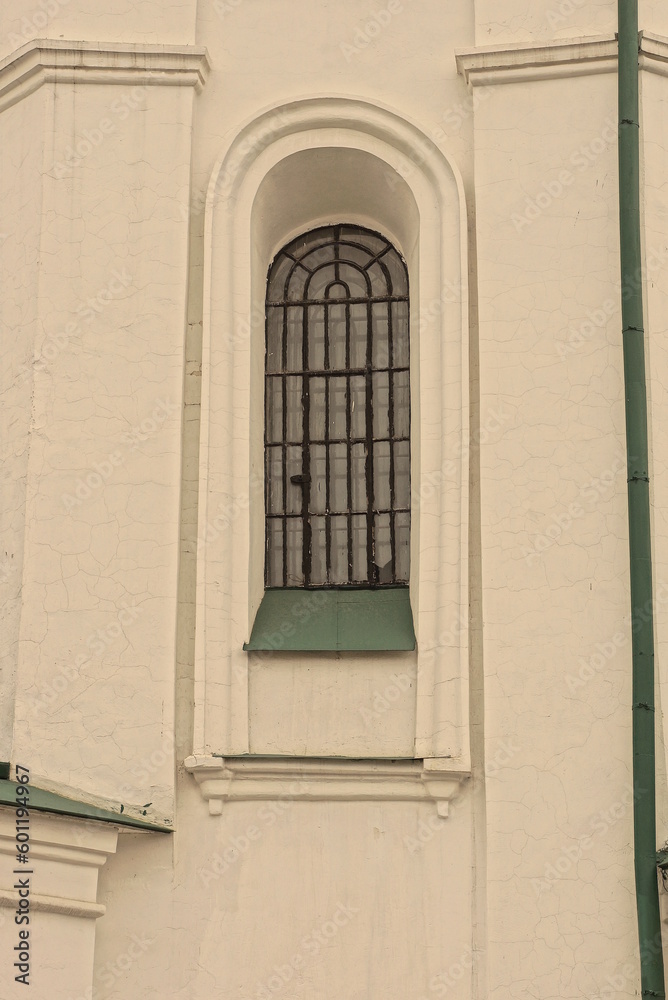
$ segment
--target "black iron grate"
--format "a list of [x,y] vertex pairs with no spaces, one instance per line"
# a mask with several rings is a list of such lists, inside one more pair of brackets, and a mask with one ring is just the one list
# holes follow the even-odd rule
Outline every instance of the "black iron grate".
[[316,229],[295,239],[278,254],[269,270],[266,306],[265,419],[266,587],[380,586],[408,582],[410,519],[410,458],[409,319],[408,278],[405,263],[393,246],[380,235],[357,226],[339,225]]

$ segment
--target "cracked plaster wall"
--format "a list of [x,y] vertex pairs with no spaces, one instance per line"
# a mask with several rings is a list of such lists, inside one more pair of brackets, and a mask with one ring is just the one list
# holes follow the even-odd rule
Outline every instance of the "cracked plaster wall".
[[0,463],[2,467],[2,489],[0,505],[0,604],[3,613],[0,636],[0,759],[9,760],[11,750],[20,613],[27,467],[29,448],[33,384],[33,360],[37,351],[39,318],[37,313],[38,261],[41,226],[41,179],[44,139],[44,94],[38,93],[0,117],[1,142],[8,155],[2,158],[0,189],[2,228],[0,235],[0,269],[3,275],[2,324],[4,329],[14,331],[12,336],[3,337],[0,370],[2,405],[0,409]]
[[[29,761],[34,781],[45,787],[123,803],[131,810],[152,801],[155,818],[170,819],[173,807],[173,710],[187,243],[184,202],[189,186],[191,91],[175,88],[59,84],[49,89],[42,183],[43,210],[37,307],[42,338],[59,345],[54,357],[35,374],[30,453],[27,471],[25,557],[13,760]],[[139,762],[157,750],[163,753],[160,766],[147,771]]]
[[615,33],[617,15],[616,0],[532,0],[509,0],[502,4],[495,0],[475,0],[476,28],[476,44],[480,46],[492,46],[498,44],[521,43],[533,44],[554,40]]
[[0,11],[0,59],[4,57],[32,38],[68,39],[136,43],[188,44],[194,41],[196,4],[190,0],[108,0],[102,5],[96,0],[5,0]]
[[[519,750],[508,768],[487,778],[488,919],[490,997],[560,996],[564,998],[596,993],[626,964],[637,969],[631,797],[631,674],[623,389],[620,333],[616,139],[616,77],[612,75],[518,84],[496,88],[476,118],[475,146],[480,310],[481,411],[494,404],[512,415],[501,437],[481,447],[481,483],[485,691],[485,734],[488,748],[510,733]],[[625,976],[616,996],[635,995],[635,976]]]

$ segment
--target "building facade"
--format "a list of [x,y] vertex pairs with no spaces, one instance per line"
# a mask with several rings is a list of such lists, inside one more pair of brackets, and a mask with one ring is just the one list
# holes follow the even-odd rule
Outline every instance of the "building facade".
[[[617,161],[617,10],[614,0],[338,0],[9,0],[0,14],[2,353],[2,654],[0,940],[4,997],[40,1000],[391,1000],[634,997],[640,989],[633,841],[631,711],[631,644]],[[640,2],[640,46],[643,261],[650,444],[657,694],[657,848],[668,839],[664,699],[668,674],[668,350],[668,188],[664,178],[668,127],[668,9],[656,0]]]

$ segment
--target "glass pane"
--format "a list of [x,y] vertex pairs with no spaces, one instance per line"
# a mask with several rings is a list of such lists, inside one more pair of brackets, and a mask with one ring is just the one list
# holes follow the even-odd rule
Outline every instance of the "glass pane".
[[303,367],[303,311],[302,307],[288,307],[287,312],[287,370],[292,371],[301,371]]
[[367,567],[367,555],[366,550],[367,534],[366,517],[362,515],[353,515],[352,520],[353,566],[353,582],[362,583],[368,582]]
[[282,376],[267,377],[266,423],[267,422],[266,434],[268,443],[283,441],[283,426],[282,403],[283,394],[282,389]]
[[312,269],[327,259],[333,259],[334,253],[334,227],[320,227],[319,228],[296,238],[286,249]]
[[348,289],[348,296],[354,298],[367,298],[371,293],[371,284],[366,272],[362,270],[358,267],[350,264],[339,263],[339,279],[347,285]]
[[393,396],[394,408],[394,438],[407,438],[409,435],[409,417],[410,413],[409,392],[409,375],[408,371],[394,373],[392,377],[394,388]]
[[283,508],[282,457],[283,448],[279,447],[271,447],[267,449],[267,464],[266,468],[267,484],[267,513],[283,513]]
[[268,373],[282,371],[282,347],[283,325],[284,310],[279,307],[270,307],[267,311],[267,346],[266,369]]
[[329,447],[330,456],[330,511],[339,512],[344,512],[348,510],[347,493],[347,444],[336,444]]
[[374,256],[379,253],[388,246],[388,242],[382,237],[366,231],[360,233],[355,227],[349,226],[341,226],[340,238],[348,240],[362,245],[368,248]]
[[345,370],[346,366],[346,307],[341,304],[327,305],[328,329],[327,341],[328,345],[328,369],[333,370]]
[[310,472],[311,478],[309,508],[312,513],[325,513],[326,509],[326,447],[322,445],[312,445],[310,449]]
[[389,367],[388,326],[388,303],[373,303],[372,308],[373,341],[372,348],[372,364],[375,369]]
[[[305,293],[308,300],[323,300],[327,295],[327,287],[338,279],[336,277],[335,264],[329,263],[319,267],[314,272],[307,284]],[[334,297],[342,297],[346,292],[342,289],[338,294],[334,293]]]
[[373,434],[374,438],[389,437],[389,376],[387,372],[373,373],[372,379],[373,391],[372,401],[373,405]]
[[329,435],[331,439],[345,440],[347,436],[347,386],[345,377],[335,377],[329,379]]
[[350,380],[351,418],[351,428],[350,435],[352,439],[359,438],[365,438],[366,434],[366,389],[365,378],[362,376],[352,376]]
[[301,442],[303,430],[302,376],[288,376],[285,381],[286,385],[287,419],[286,440],[290,442]]
[[288,446],[286,450],[287,457],[286,468],[286,489],[287,493],[286,508],[286,513],[299,513],[302,511],[303,492],[304,486],[291,483],[290,478],[295,475],[301,475],[303,471],[303,453],[301,447],[293,446]]
[[408,441],[395,442],[394,446],[394,504],[395,508],[408,508],[410,505],[410,468],[409,445]]
[[293,265],[293,261],[281,253],[275,260],[271,267],[268,283],[267,302],[280,302],[284,300],[285,294],[285,283],[288,276]]
[[323,585],[327,583],[326,557],[326,517],[311,517],[311,528],[312,532],[311,539],[311,585]]
[[325,401],[326,381],[324,377],[313,377],[309,379],[309,391],[310,413],[309,419],[310,427],[310,440],[323,440],[325,436]]
[[330,583],[334,585],[341,585],[349,582],[348,571],[347,517],[331,517],[331,536],[332,542]]
[[312,370],[324,370],[324,307],[320,306],[309,306],[307,315],[309,344],[309,368]]
[[285,521],[287,536],[287,586],[299,586],[304,583],[302,563],[302,523],[301,518],[289,518]]
[[379,584],[392,582],[391,550],[390,535],[390,514],[381,514],[374,517],[374,561],[377,568]]
[[309,271],[302,266],[291,261],[291,271],[289,279],[287,297],[288,301],[298,301],[303,300],[305,284],[309,276]]
[[270,518],[267,522],[267,561],[268,561],[266,582],[268,587],[283,586],[283,534],[282,521],[277,518]]
[[363,269],[373,260],[373,254],[367,249],[359,245],[363,242],[358,236],[350,237],[350,242],[341,241],[339,249],[339,257],[342,262],[351,262]]
[[372,296],[385,297],[390,294],[389,287],[389,276],[386,270],[381,266],[380,262],[376,261],[367,269],[372,283]]
[[393,249],[384,254],[380,259],[390,275],[392,289],[391,294],[396,295],[408,295],[408,282],[405,264],[399,254]]
[[351,474],[352,496],[352,510],[357,511],[366,511],[367,507],[366,482],[366,451],[364,443],[352,444],[351,451]]
[[407,513],[398,513],[394,515],[395,519],[395,578],[397,582],[408,582],[409,578],[410,542],[410,515]]
[[374,446],[374,509],[389,509],[390,505],[390,442],[376,442]]
[[409,337],[408,302],[392,303],[392,317],[393,367],[407,367],[409,363]]
[[367,341],[367,304],[355,303],[350,306],[350,363],[351,369],[364,368],[366,363]]

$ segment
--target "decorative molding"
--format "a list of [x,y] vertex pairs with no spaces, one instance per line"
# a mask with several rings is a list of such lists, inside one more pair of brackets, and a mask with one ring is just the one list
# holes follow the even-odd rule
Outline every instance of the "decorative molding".
[[640,69],[664,76],[668,75],[668,38],[648,32],[640,32]]
[[447,817],[451,800],[458,794],[461,783],[470,775],[447,768],[451,761],[444,759],[420,761],[404,760],[360,760],[247,757],[225,758],[193,754],[184,761],[186,769],[194,775],[204,799],[208,801],[210,815],[221,815],[224,802],[265,800],[316,801],[427,801],[435,803],[439,817]]
[[[104,915],[107,908],[101,904],[73,899],[30,893],[30,909],[63,914],[69,916],[96,919]],[[18,903],[18,895],[16,891],[0,889],[0,907],[16,907]]]
[[0,61],[0,112],[35,91],[45,83],[103,84],[194,87],[197,93],[203,89],[210,67],[205,47],[148,44],[102,43],[45,39],[35,39]]
[[[230,528],[231,499],[252,496],[254,456],[261,454],[262,385],[255,360],[264,356],[264,279],[273,252],[299,232],[328,221],[316,190],[300,181],[304,196],[294,213],[284,198],[272,219],[254,210],[272,173],[286,190],[297,181],[299,158],[322,149],[321,177],[339,156],[358,159],[357,179],[351,175],[326,197],[327,212],[384,232],[408,257],[409,275],[416,291],[410,308],[414,317],[439,305],[435,320],[412,332],[415,386],[419,386],[423,418],[415,452],[415,490],[439,481],[447,465],[448,489],[425,488],[413,526],[411,596],[417,642],[417,672],[415,754],[420,758],[457,758],[460,771],[469,770],[468,597],[468,328],[467,212],[464,185],[456,165],[416,123],[390,108],[345,95],[318,95],[270,107],[226,136],[208,186],[205,211],[203,340],[198,522],[193,753],[237,757],[250,753],[251,690],[249,656],[243,649],[264,588],[262,569],[264,526],[262,504],[239,502]],[[386,200],[379,196],[371,213],[359,201],[359,172],[365,168],[368,178],[384,175],[388,183]],[[228,332],[244,329],[249,335],[231,337]]]
[[528,46],[520,44],[478,48],[455,53],[458,72],[473,86],[480,85],[485,86],[512,83],[518,81],[531,81],[616,72],[617,62],[617,42],[615,37],[606,35]]
[[[72,817],[64,817],[30,810],[30,839],[29,866],[32,882],[30,894],[30,906],[35,909],[79,918],[96,919],[105,913],[105,907],[96,901],[98,871],[116,851],[119,830],[109,823]],[[16,907],[18,903],[18,891],[16,887],[16,810],[3,807],[0,811],[0,907]],[[33,893],[32,886],[47,888],[49,893]],[[73,899],[73,892],[79,895]]]

